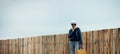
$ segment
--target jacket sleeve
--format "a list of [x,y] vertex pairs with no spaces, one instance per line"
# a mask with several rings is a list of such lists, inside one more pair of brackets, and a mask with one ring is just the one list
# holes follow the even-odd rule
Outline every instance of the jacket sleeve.
[[68,34],[68,38],[70,38],[73,33],[71,29],[70,29]]
[[81,30],[78,28],[78,35],[80,39],[79,44],[82,45],[83,45],[82,36]]

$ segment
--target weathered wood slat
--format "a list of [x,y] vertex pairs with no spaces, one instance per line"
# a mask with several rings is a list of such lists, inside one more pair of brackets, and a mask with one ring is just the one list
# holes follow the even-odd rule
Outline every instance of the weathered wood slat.
[[93,33],[94,37],[94,54],[98,54],[98,31],[94,31],[94,35]]
[[85,33],[87,34],[87,46],[86,44],[87,48],[87,54],[91,53],[90,52],[90,37],[89,39],[90,35],[89,37],[89,32]]
[[84,31],[82,34],[83,46],[83,48],[86,49],[86,33]]
[[100,31],[99,31],[100,43],[100,53],[98,54],[104,54],[104,30]]
[[[120,46],[120,27],[118,30],[118,46]],[[119,54],[120,54],[120,47],[118,47],[119,49],[118,50]]]
[[112,42],[113,36],[113,32],[112,34],[113,30],[114,29],[110,29],[110,54],[114,53],[113,52],[113,40]]
[[118,54],[116,52],[118,51],[116,50],[117,48],[116,49],[117,44],[116,40],[117,36],[117,33],[118,29],[113,29],[113,53],[111,54]]
[[92,44],[93,46],[93,40],[92,42],[93,38],[91,30],[89,33],[90,39],[89,37],[90,41],[90,44],[89,42],[90,46],[90,50],[89,48],[90,51],[90,54],[93,54],[92,49],[93,49]]

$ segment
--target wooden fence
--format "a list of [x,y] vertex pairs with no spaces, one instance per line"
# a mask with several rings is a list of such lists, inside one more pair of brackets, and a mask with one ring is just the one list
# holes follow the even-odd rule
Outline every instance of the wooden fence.
[[[69,42],[68,39],[67,34],[59,34],[61,35],[56,35],[40,36],[36,37],[24,38],[12,39],[4,40],[0,40],[0,54],[70,54],[69,46]],[[110,29],[100,30],[94,31],[84,32],[82,33],[83,37],[82,40],[83,38],[83,48],[87,50],[87,54],[120,54],[120,29],[118,28],[114,28],[116,29]]]

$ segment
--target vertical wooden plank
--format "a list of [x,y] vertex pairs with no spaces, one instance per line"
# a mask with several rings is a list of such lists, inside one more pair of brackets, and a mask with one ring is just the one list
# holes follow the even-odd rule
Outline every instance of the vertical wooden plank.
[[64,35],[62,33],[60,36],[63,40],[62,40],[60,45],[61,47],[61,54],[64,54],[64,47],[63,49],[64,44]]
[[41,47],[42,44],[40,40],[41,40],[41,36],[39,36],[37,37],[38,43],[37,47],[38,45],[37,50],[37,54],[42,54],[41,50],[42,46]]
[[105,30],[102,30],[103,34],[103,54],[105,54],[105,42],[106,44],[105,35]]
[[1,52],[2,48],[1,50],[2,43],[1,45],[1,39],[0,42],[0,54],[2,54]]
[[109,36],[110,40],[109,38],[110,42],[110,47],[109,45],[110,49],[110,54],[114,53],[113,52],[113,47],[112,46],[113,42],[112,41],[113,35],[112,31],[113,33],[113,29],[109,29],[110,31],[110,38]]
[[35,53],[36,54],[38,54],[38,37],[35,37],[34,41],[36,42],[34,42],[35,46],[35,51],[34,49]]
[[54,48],[54,54],[56,54],[58,52],[57,47],[60,45],[58,44],[57,44],[59,40],[56,38],[59,36],[55,35],[54,36],[54,43],[55,41],[54,46],[55,50]]
[[[60,37],[61,35],[59,35],[57,39],[59,39],[59,43],[58,44],[59,44],[59,46],[58,49],[61,49],[58,51],[58,54],[62,54],[62,41],[60,41],[60,39],[64,39],[62,37]],[[61,38],[59,39],[59,38]]]
[[63,34],[61,35],[63,39],[62,44],[63,49],[62,47],[63,50],[63,52],[62,50],[63,54],[65,54],[65,42],[66,44],[65,38],[65,34]]
[[60,37],[62,37],[63,41],[62,39],[61,45],[62,49],[61,47],[62,51],[61,50],[62,53],[60,54],[64,54],[64,41],[65,43],[64,39],[64,35],[62,33]]
[[9,38],[7,41],[7,54],[9,54]]
[[40,52],[38,53],[42,54],[43,50],[42,49],[43,46],[42,41],[43,41],[42,37],[43,36],[39,37],[40,47],[39,45]]
[[70,54],[70,49],[69,45],[68,34],[66,34],[66,40],[67,40],[66,44],[67,48],[66,49],[68,54]]
[[94,54],[94,32],[92,30],[92,54]]
[[6,50],[6,42],[7,41],[3,40],[3,54],[5,54]]
[[100,41],[99,40],[100,46],[99,45],[100,49],[100,53],[98,54],[104,54],[103,50],[104,52],[104,45],[103,47],[104,43],[104,30],[100,30],[102,31],[99,31],[99,35]]
[[35,54],[35,50],[36,52],[35,47],[35,37],[33,37],[32,39],[33,43],[32,41],[33,47],[33,51],[32,49],[33,53],[31,54]]
[[45,53],[47,54],[48,52],[47,53],[48,48],[47,50],[48,46],[47,48],[48,42],[47,36],[44,38],[46,38],[45,47]]
[[109,30],[105,30],[105,41],[106,39],[105,48],[105,54],[109,54]]
[[32,41],[30,37],[28,37],[26,38],[25,39],[26,46],[25,44],[26,49],[26,53],[28,54],[32,54],[31,51],[32,53],[31,47],[32,49],[31,43],[32,45],[31,41]]
[[46,54],[45,48],[46,50],[45,46],[46,48],[46,43],[45,45],[46,41],[46,36],[42,36],[42,54]]
[[21,52],[20,47],[20,38],[17,39],[18,43],[18,47],[17,45],[18,49],[18,54],[20,54],[20,50]]
[[47,36],[47,45],[46,43],[47,47],[46,45],[47,48],[47,54],[51,53],[49,52],[48,51],[50,51],[49,47],[50,49],[51,45],[50,47],[50,40],[49,42],[50,36]]
[[3,39],[2,41],[2,53],[4,54],[4,50],[5,48],[4,49],[5,45],[4,47],[5,43]]
[[119,42],[118,39],[119,30],[117,28],[115,35],[116,33],[115,44],[115,52],[116,50],[115,54],[119,54],[118,47],[119,46],[118,43]]
[[5,54],[5,48],[6,46],[5,45],[6,43],[4,39],[3,41],[3,54]]
[[4,40],[1,40],[0,46],[1,44],[0,49],[0,53],[3,54],[4,54]]
[[20,45],[20,38],[17,39],[18,43],[18,47],[17,45],[18,49],[18,53],[16,54],[20,54],[21,50]]
[[15,54],[13,52],[13,45],[14,47],[13,42],[13,40],[11,38],[10,43],[10,48],[11,54]]
[[[29,39],[31,38],[25,38],[25,40],[26,46],[25,44],[26,48],[26,53],[29,54],[31,52],[32,52],[31,50],[29,53],[30,47],[29,49],[29,45],[31,45],[29,42]],[[32,47],[33,46],[31,46],[31,47]]]
[[50,41],[50,36],[47,36],[47,48],[47,54],[52,53],[50,52],[48,52],[49,51],[50,51],[50,46],[51,48]]
[[92,42],[93,36],[92,35],[92,31],[90,31],[89,34],[90,38],[89,36],[90,40],[90,47],[89,51],[90,49],[90,54],[93,54],[92,49],[93,49],[92,44],[93,46],[93,40]]
[[90,45],[89,36],[89,32],[86,32],[87,36],[87,54],[88,54],[90,53],[89,46],[90,48],[89,43]]
[[54,36],[53,34],[51,39],[52,41],[52,45],[51,50],[52,48],[52,53],[50,54],[56,54],[54,52],[55,48],[54,44],[55,44],[54,40]]
[[101,40],[100,42],[101,39],[100,30],[98,30],[98,54],[102,53],[101,52]]
[[1,40],[1,51],[0,49],[1,53],[2,54],[4,54],[4,40]]
[[11,50],[12,54],[15,54],[15,50],[14,52],[15,46],[14,41],[15,40],[11,39]]
[[9,45],[9,49],[8,53],[11,54],[11,49],[10,51],[11,46],[10,39],[8,39],[8,45],[9,43],[8,47]]
[[45,39],[46,37],[45,46],[45,54],[48,54],[48,48],[47,50],[48,46],[48,38],[47,40],[48,37],[46,35]]
[[30,42],[29,46],[30,45],[29,49],[31,53],[32,54],[34,54],[34,38],[33,37],[29,38],[30,40],[29,44]]
[[54,54],[54,35],[51,35],[50,41],[51,39],[51,45],[50,43],[51,47],[50,46],[51,53],[49,54]]
[[56,53],[59,54],[61,54],[61,41],[60,40],[61,38],[60,35],[56,36],[56,42],[57,40],[56,44],[57,42],[56,47],[58,43],[58,48],[57,46],[56,50],[59,49]]
[[63,51],[62,50],[63,54],[65,54],[65,49],[64,51],[65,47],[64,49],[66,41],[65,40],[65,34],[62,34],[63,39],[62,43],[63,47],[62,45],[63,49],[62,47]]
[[100,35],[99,30],[97,31],[98,33],[98,38],[97,36],[98,42],[98,54],[100,54],[101,50],[100,52],[101,45],[100,47],[100,40],[101,36]]
[[47,36],[45,36],[44,45],[44,49],[45,47],[44,52],[46,54],[47,54]]
[[62,44],[62,54],[64,54],[65,49],[64,51],[65,41],[65,35],[63,34],[61,35],[63,39]]
[[62,50],[58,47],[60,47],[59,44],[60,46],[59,37],[57,34],[55,37],[55,54],[60,54],[60,52],[58,51]]
[[61,35],[57,35],[55,39],[56,39],[55,42],[56,40],[55,44],[56,42],[55,49],[55,54],[62,54],[63,52],[62,53],[63,49],[62,41],[64,40],[61,41],[62,38]]
[[40,37],[35,37],[35,38],[34,42],[35,40],[34,44],[36,45],[34,45],[35,51],[34,49],[35,53],[36,54],[42,54],[40,50]]
[[7,47],[8,45],[7,50],[7,54],[9,54],[9,39],[7,39]]
[[6,54],[7,54],[7,48],[8,48],[7,44],[7,40],[3,40],[5,41],[5,51],[4,49],[5,53]]
[[22,53],[25,54],[25,39],[23,37],[22,42]]
[[8,40],[4,40],[5,44],[5,45],[4,48],[5,46],[4,53],[4,54],[8,54]]
[[100,52],[99,49],[100,51],[99,46],[100,48],[99,43],[99,31],[96,31],[97,41],[97,54],[101,53]]
[[104,46],[104,54],[108,54],[107,51],[107,46],[106,48],[107,44],[107,35],[106,37],[107,30],[103,30],[105,31],[104,34],[104,41],[105,39]]
[[11,53],[12,54],[14,54],[13,49],[14,49],[13,45],[14,46],[12,38],[10,41],[11,45],[10,43],[11,47],[10,45],[11,49],[10,47]]
[[24,38],[23,42],[24,42],[23,46],[24,45],[23,49],[23,53],[26,54],[28,54],[27,51],[28,50],[27,45],[27,38]]
[[107,43],[106,45],[107,41],[106,30],[104,30],[104,43],[103,41],[104,47],[104,54],[107,54],[107,49],[106,47]]
[[45,43],[44,39],[45,41],[45,36],[42,36],[42,54],[45,54],[44,50],[45,52],[44,48],[45,50],[44,46],[44,41]]
[[15,39],[15,54],[19,54],[19,39]]
[[107,34],[108,42],[108,54],[110,54],[110,31],[111,30],[107,29],[108,30]]
[[26,42],[27,46],[26,45],[27,49],[27,53],[29,54],[33,54],[30,52],[32,52],[31,47],[32,49],[32,44],[31,40],[32,42],[31,38],[26,38]]
[[119,37],[118,39],[119,32],[119,28],[117,32],[116,43],[116,54],[119,54],[119,46],[118,48],[119,44]]
[[54,35],[52,35],[52,53],[50,54],[56,54],[54,52],[55,48],[54,43],[55,45],[54,39]]
[[3,43],[4,43],[3,49],[4,48],[3,52],[4,50],[4,53],[2,54],[5,54],[6,50],[6,45],[5,47],[6,43],[4,39]]
[[23,54],[22,49],[23,49],[22,38],[20,38],[19,41],[19,54]]
[[93,31],[94,39],[94,54],[98,54],[98,31]]
[[18,39],[13,39],[13,48],[14,46],[13,50],[14,54],[16,54],[17,50],[17,46],[16,41]]
[[3,39],[2,41],[2,53],[4,54],[5,47],[5,43]]
[[117,33],[117,29],[113,29],[113,41],[112,39],[113,43],[113,53],[111,54],[116,54],[116,48],[115,47],[117,34],[115,33]]
[[83,32],[82,35],[83,44],[83,48],[86,49],[86,32]]
[[118,48],[118,54],[120,54],[120,46],[119,48],[120,44],[120,28],[118,28],[118,46],[119,50]]
[[37,47],[36,49],[37,46],[36,41],[37,43],[36,38],[35,36],[34,39],[34,54],[38,53],[37,52]]

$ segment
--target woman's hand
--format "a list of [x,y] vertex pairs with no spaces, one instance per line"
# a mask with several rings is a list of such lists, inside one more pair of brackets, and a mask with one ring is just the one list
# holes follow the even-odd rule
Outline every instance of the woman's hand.
[[73,28],[72,29],[73,33],[76,28],[77,27],[75,27]]
[[84,46],[80,45],[80,48],[83,49],[83,47]]

